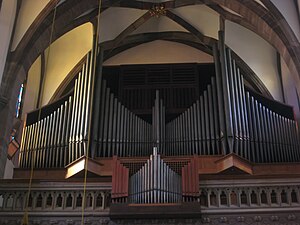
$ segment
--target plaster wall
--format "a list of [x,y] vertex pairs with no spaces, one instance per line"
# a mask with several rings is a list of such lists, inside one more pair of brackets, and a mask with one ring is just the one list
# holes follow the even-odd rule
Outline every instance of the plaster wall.
[[208,7],[204,5],[192,5],[190,6],[180,7],[172,10],[175,14],[179,16],[187,22],[189,23],[197,29],[203,34],[206,36],[212,37],[213,38],[218,39],[219,21],[219,14],[214,11]]
[[77,63],[90,51],[92,47],[93,31],[93,27],[91,23],[86,23],[74,29],[63,36],[57,40],[50,46],[49,60],[48,55],[49,47],[45,52],[45,60],[47,65],[45,71],[45,82],[43,94],[42,99],[42,105],[47,104],[57,88],[58,88],[60,84]]
[[23,99],[24,99],[22,111],[22,119],[25,119],[25,114],[35,109],[37,104],[39,88],[41,72],[41,56],[39,56],[36,61],[35,61],[31,67],[28,72],[26,85],[25,90],[25,94]]
[[297,10],[298,10],[295,4],[294,0],[271,0],[272,2],[278,9],[284,17],[290,26],[294,33],[300,42],[300,24],[298,12]]
[[[283,84],[285,97],[286,104],[291,105],[293,106],[295,115],[297,120],[300,121],[300,111],[298,103],[296,86],[295,87],[295,82],[293,82],[292,75],[288,67],[283,59],[281,57],[281,67]],[[300,93],[298,93],[299,97],[300,95]]]
[[2,80],[5,65],[10,43],[12,33],[15,19],[17,3],[17,0],[3,0],[2,3],[0,14],[0,44],[0,85]]
[[99,43],[107,41],[112,40],[116,37],[132,23],[136,21],[137,19],[147,12],[147,10],[143,10],[127,8],[113,7],[106,10],[101,14],[100,23],[100,32]]
[[166,63],[189,63],[193,62],[200,63],[208,63],[213,62],[213,57],[203,52],[191,47],[185,45],[180,43],[158,40],[156,41],[145,43],[122,52],[119,54],[105,61],[103,65],[111,65],[134,64],[143,64]]
[[282,95],[279,76],[278,75],[277,61],[276,50],[267,42],[259,36],[247,29],[237,24],[233,23],[229,21],[225,21],[225,43],[243,59],[259,77],[274,98],[276,100],[281,101],[283,100]]
[[[18,17],[14,36],[11,48],[12,51],[14,51],[24,35],[30,26],[36,18],[38,15],[48,3],[51,0],[22,0],[21,6]],[[16,1],[17,0],[12,0],[14,1]],[[11,0],[7,0],[10,1],[12,1]]]
[[131,34],[135,34],[142,33],[159,32],[174,31],[189,32],[177,23],[173,21],[167,17],[163,17],[155,18],[157,17],[152,17],[146,22]]

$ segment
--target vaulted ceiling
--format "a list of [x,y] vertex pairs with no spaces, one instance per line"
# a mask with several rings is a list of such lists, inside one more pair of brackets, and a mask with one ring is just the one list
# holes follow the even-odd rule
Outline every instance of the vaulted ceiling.
[[[210,51],[210,47],[217,38],[217,30],[222,29],[224,25],[223,21],[228,20],[241,25],[259,35],[274,47],[281,55],[294,75],[300,89],[300,50],[299,41],[282,15],[270,0],[177,0],[169,1],[161,0],[143,1],[106,0],[102,0],[101,7],[101,19],[111,22],[111,27],[105,27],[101,33],[100,40],[107,51],[105,57],[108,58],[124,50],[139,44],[155,40],[170,40],[190,45],[206,52]],[[56,6],[57,8],[52,42],[74,28],[87,22],[91,22],[96,25],[99,4],[100,0],[90,0],[86,1],[78,0],[50,0],[46,6],[30,26],[14,51],[10,55],[3,81],[7,84],[13,83],[21,68],[27,71],[35,60],[49,45],[49,39]],[[156,7],[163,7],[162,16],[154,22],[152,10]],[[211,13],[210,19],[206,20],[201,12],[200,7],[208,7]],[[5,85],[1,90],[0,96],[10,95],[11,90],[10,85]],[[119,18],[118,23],[122,23],[120,28],[114,24],[114,17],[123,9],[119,14],[125,19]],[[198,24],[202,24],[201,28]]]

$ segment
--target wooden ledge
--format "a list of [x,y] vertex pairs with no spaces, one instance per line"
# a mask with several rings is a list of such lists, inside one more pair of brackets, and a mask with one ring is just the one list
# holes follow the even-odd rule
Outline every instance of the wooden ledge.
[[92,159],[88,158],[88,161],[87,158],[84,156],[82,156],[82,157],[78,159],[66,166],[66,172],[65,179],[67,179],[76,176],[84,176],[85,169],[87,170],[88,174],[90,174],[99,176],[103,175],[101,173],[101,167],[104,166],[100,163]]
[[169,204],[115,204],[111,204],[110,209],[110,213],[109,215],[111,219],[137,219],[135,218],[143,219],[164,218],[162,219],[171,218],[201,218],[201,211],[199,202],[185,202],[187,203]]
[[244,159],[240,157],[233,153],[230,154],[225,156],[220,159],[216,160],[215,162],[217,169],[218,173],[229,174],[253,174],[253,167],[251,163]]

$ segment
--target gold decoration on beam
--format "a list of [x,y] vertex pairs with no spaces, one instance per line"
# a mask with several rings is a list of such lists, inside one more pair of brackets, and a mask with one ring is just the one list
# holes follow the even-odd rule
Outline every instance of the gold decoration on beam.
[[165,6],[160,4],[161,5],[153,5],[151,9],[149,10],[150,14],[153,18],[154,15],[157,19],[158,18],[161,16],[165,16],[166,14],[166,10]]

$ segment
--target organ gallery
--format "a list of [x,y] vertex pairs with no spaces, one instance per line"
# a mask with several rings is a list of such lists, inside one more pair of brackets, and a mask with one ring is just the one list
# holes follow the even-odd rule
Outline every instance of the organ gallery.
[[[241,1],[202,1],[190,3],[183,1],[111,1],[74,1],[50,1],[35,22],[38,28],[31,27],[33,33],[40,31],[36,38],[27,32],[15,51],[28,57],[20,60],[28,70],[17,105],[17,113],[21,116],[14,123],[7,152],[12,169],[5,168],[6,179],[0,181],[0,221],[4,224],[200,224],[296,224],[300,221],[299,207],[300,201],[300,152],[298,79],[300,61],[294,54],[300,46],[298,41],[295,49],[291,49],[286,37],[297,39],[293,33],[284,34],[273,25],[277,20],[275,7],[271,1],[256,1],[245,3]],[[203,18],[216,18],[213,35],[209,33],[206,19],[200,23],[195,12],[201,12]],[[270,39],[254,25],[241,8],[249,13],[270,32]],[[108,39],[112,28],[119,29],[123,16],[127,24],[114,38]],[[246,33],[242,29],[249,29],[257,34],[248,33],[249,43],[235,37]],[[77,25],[86,21],[91,22],[84,32],[75,31]],[[83,45],[88,47],[78,55],[80,60],[69,63]],[[126,10],[132,10],[135,19],[128,19]],[[252,48],[256,50],[257,58],[249,58]],[[70,68],[67,74],[59,75],[69,64]],[[82,37],[81,46],[71,43]],[[34,65],[41,65],[39,72],[34,72]],[[90,45],[82,40],[84,36],[89,37]],[[29,82],[38,73],[38,82]],[[70,36],[64,36],[65,29],[70,29]],[[242,25],[231,25],[238,22],[239,13]],[[26,4],[21,3],[21,17]],[[18,51],[27,45],[28,52]],[[252,41],[261,47],[251,46]],[[116,24],[112,24],[111,18],[116,19]],[[275,63],[276,73],[272,75]],[[23,87],[26,94],[22,98]],[[257,63],[265,64],[260,68]],[[176,54],[171,53],[174,47]]]

